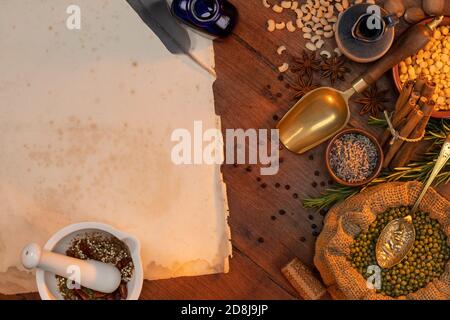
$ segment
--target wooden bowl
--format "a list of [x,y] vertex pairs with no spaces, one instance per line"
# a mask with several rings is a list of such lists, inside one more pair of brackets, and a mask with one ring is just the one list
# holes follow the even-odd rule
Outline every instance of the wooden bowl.
[[[329,143],[326,149],[325,157],[326,165],[328,171],[333,180],[342,185],[352,187],[360,186],[364,185],[368,183],[374,179],[380,174],[384,160],[384,154],[382,149],[379,143],[375,137],[367,131],[360,129],[348,129],[339,133],[332,138]],[[378,152],[378,161],[376,166],[372,175],[366,179],[359,182],[352,183],[344,180],[338,177],[332,169],[330,162],[330,153],[335,141],[341,137],[347,134],[359,134],[367,137],[375,145]]]
[[[397,64],[392,70],[393,77],[396,87],[399,92],[402,90],[402,84],[400,80],[399,73],[399,67]],[[436,111],[432,113],[432,117],[435,118],[450,118],[450,110],[446,110],[448,111]],[[449,25],[450,25],[450,17],[446,16],[440,25],[440,26]],[[426,24],[432,21],[433,18],[428,18],[418,23],[421,24]]]

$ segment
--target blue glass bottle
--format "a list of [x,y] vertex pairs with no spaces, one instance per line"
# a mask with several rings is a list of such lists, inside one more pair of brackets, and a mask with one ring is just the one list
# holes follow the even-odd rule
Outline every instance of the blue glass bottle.
[[171,8],[172,14],[188,25],[211,36],[216,37],[223,38],[229,35],[232,31],[237,23],[238,15],[237,9],[230,3],[226,0],[173,0]]

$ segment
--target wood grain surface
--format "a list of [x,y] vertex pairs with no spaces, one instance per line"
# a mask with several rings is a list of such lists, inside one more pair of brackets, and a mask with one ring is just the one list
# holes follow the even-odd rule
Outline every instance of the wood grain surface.
[[[145,282],[141,299],[297,299],[298,295],[281,274],[281,268],[296,256],[313,269],[314,242],[322,227],[324,212],[305,210],[300,203],[303,198],[317,195],[332,184],[326,171],[323,159],[325,145],[321,145],[308,153],[300,156],[281,149],[281,164],[279,173],[274,176],[260,176],[258,166],[228,165],[223,166],[224,179],[227,184],[233,247],[233,256],[228,274]],[[230,0],[240,12],[240,21],[233,35],[226,40],[215,42],[217,79],[214,85],[216,111],[222,118],[223,129],[232,128],[274,128],[277,122],[293,104],[292,96],[294,92],[286,87],[289,82],[295,82],[296,75],[289,72],[280,79],[277,67],[294,55],[299,55],[305,43],[300,32],[277,31],[272,33],[266,32],[266,21],[271,18],[283,18],[263,7],[261,0]],[[367,127],[367,117],[359,116],[359,107],[351,103],[352,117],[349,127],[365,128],[376,134],[380,133],[376,129]],[[336,86],[341,89],[347,88],[352,80],[367,69],[367,65],[348,64],[352,71],[345,82],[339,82]],[[387,74],[378,83],[380,88],[389,90],[390,106],[395,102],[396,92],[391,76]],[[9,299],[38,299],[36,293],[0,298]],[[287,55],[281,57],[275,52],[279,45],[287,46]],[[444,194],[450,197],[450,185],[439,189]],[[326,47],[335,48],[333,39]],[[410,5],[421,1],[407,0]],[[321,84],[329,86],[325,79]],[[399,32],[404,30],[404,25]]]

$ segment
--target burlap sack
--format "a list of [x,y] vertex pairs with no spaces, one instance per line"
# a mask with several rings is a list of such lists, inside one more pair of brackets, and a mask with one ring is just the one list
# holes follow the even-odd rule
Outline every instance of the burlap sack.
[[[391,299],[368,288],[364,277],[354,269],[347,260],[350,254],[350,246],[355,236],[362,231],[367,231],[369,226],[375,219],[377,214],[394,207],[409,206],[413,204],[421,190],[421,184],[416,182],[407,183],[389,183],[374,187],[343,202],[330,210],[325,220],[325,225],[316,243],[316,251],[314,262],[321,275],[324,282],[327,286],[330,293],[335,299],[348,299],[352,300],[361,299],[380,300]],[[450,203],[431,188],[421,203],[420,210],[429,213],[431,217],[438,220],[441,224],[446,234],[450,235]],[[430,283],[424,288],[401,299],[435,299],[450,300],[450,263],[447,263],[445,273],[438,279]],[[447,244],[450,244],[450,236]]]

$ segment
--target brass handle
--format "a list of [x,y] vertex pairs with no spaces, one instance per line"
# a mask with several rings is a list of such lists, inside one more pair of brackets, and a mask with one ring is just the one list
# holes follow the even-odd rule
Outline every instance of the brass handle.
[[414,214],[417,210],[422,200],[431,184],[450,158],[450,135],[449,135],[443,145],[439,156],[436,161],[435,165],[431,174],[426,183],[413,208],[410,214]]

